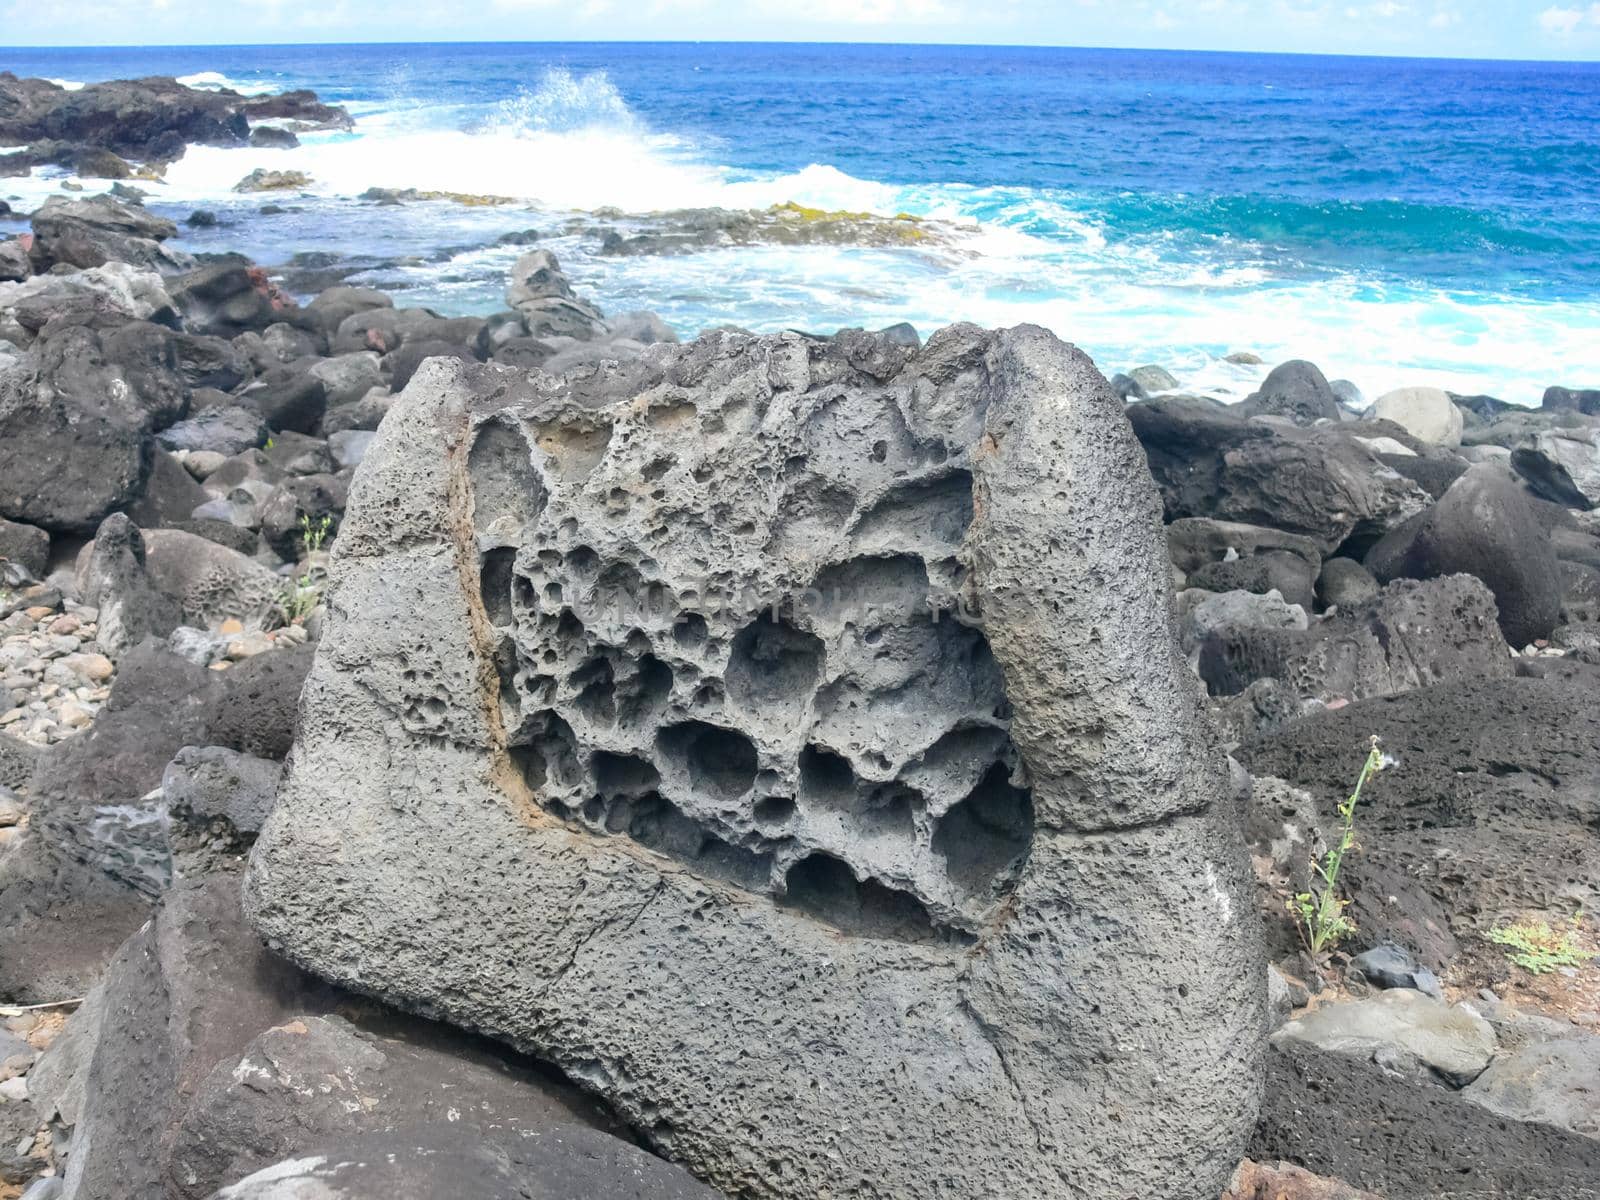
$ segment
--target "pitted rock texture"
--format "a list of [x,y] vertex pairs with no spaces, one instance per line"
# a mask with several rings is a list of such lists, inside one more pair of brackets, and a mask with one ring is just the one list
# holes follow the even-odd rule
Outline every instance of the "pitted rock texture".
[[[958,325],[918,349],[886,337],[715,334],[569,379],[437,360],[424,365],[386,419],[357,476],[331,571],[329,621],[302,699],[300,736],[283,792],[253,855],[246,904],[263,931],[291,957],[346,984],[501,1036],[552,1061],[608,1100],[657,1148],[723,1190],[753,1196],[972,1196],[1004,1177],[1008,1196],[1217,1195],[1253,1123],[1264,1022],[1259,946],[1217,759],[1198,733],[1194,691],[1169,636],[1159,505],[1120,402],[1085,357],[1036,328],[993,333]],[[1196,916],[1180,947],[1168,934],[1178,911]]]

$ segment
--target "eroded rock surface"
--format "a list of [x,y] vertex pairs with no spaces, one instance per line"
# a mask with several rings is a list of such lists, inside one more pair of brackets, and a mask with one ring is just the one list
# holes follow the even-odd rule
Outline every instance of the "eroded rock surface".
[[[1265,977],[1219,766],[1197,730],[1194,688],[1167,634],[1167,570],[1156,496],[1119,400],[1085,357],[1033,327],[994,334],[958,325],[918,349],[891,338],[713,335],[563,379],[439,360],[424,364],[383,423],[356,480],[332,567],[330,617],[304,694],[295,758],[246,880],[247,908],[276,947],[338,982],[508,1038],[602,1095],[656,1147],[722,1190],[759,1197],[983,1195],[1002,1177],[1009,1196],[1217,1196],[1239,1158],[1257,1104]],[[1180,944],[1170,937],[1172,912],[1193,913]]]

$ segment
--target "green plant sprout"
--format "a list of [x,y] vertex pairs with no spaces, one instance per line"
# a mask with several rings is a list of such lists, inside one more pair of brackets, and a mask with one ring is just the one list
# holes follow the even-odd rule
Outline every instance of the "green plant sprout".
[[1492,928],[1487,936],[1490,941],[1505,948],[1509,961],[1533,974],[1548,974],[1561,967],[1581,967],[1598,955],[1581,947],[1577,944],[1577,934],[1581,924],[1582,913],[1581,909],[1573,915],[1568,926],[1558,931],[1542,920]]
[[1350,902],[1339,896],[1338,879],[1344,858],[1356,845],[1354,822],[1355,812],[1364,787],[1372,775],[1382,769],[1383,761],[1378,737],[1372,736],[1369,751],[1353,791],[1337,810],[1342,822],[1338,843],[1325,853],[1320,863],[1314,860],[1311,865],[1313,874],[1309,891],[1294,895],[1286,904],[1303,941],[1313,957],[1322,955],[1355,929],[1355,925],[1344,913]]
[[281,591],[278,607],[280,616],[285,625],[302,623],[320,604],[325,586],[325,574],[321,567],[310,560],[321,552],[332,527],[332,518],[326,514],[313,521],[309,515],[302,515],[299,522],[303,569],[290,586]]

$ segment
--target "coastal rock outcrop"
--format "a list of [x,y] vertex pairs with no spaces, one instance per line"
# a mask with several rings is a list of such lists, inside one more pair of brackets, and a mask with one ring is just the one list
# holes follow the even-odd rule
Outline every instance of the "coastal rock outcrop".
[[[1220,762],[1205,747],[1191,682],[1167,635],[1167,571],[1157,502],[1119,400],[1083,355],[1034,327],[994,333],[957,325],[918,348],[887,336],[712,335],[562,378],[444,360],[425,363],[383,423],[358,475],[331,569],[332,605],[304,696],[294,760],[246,875],[246,909],[272,944],[306,967],[355,989],[489,1031],[551,1061],[605,1099],[657,1149],[720,1188],[758,1197],[981,1195],[1003,1177],[1008,1196],[1217,1196],[1254,1121],[1266,978]],[[1173,911],[1200,913],[1179,946],[1167,935]]]

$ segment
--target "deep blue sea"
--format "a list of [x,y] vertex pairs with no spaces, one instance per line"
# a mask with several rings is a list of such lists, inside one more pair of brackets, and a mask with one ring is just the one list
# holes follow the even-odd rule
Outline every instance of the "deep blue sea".
[[[156,73],[252,91],[308,86],[356,115],[356,133],[310,135],[296,151],[191,149],[148,203],[179,218],[201,203],[222,213],[222,227],[184,237],[191,249],[237,248],[270,265],[317,250],[373,258],[369,279],[445,312],[491,311],[517,248],[490,244],[507,230],[539,229],[578,283],[609,311],[653,307],[685,335],[712,324],[819,329],[910,320],[925,332],[953,320],[1044,323],[1087,349],[1108,373],[1150,361],[1166,365],[1188,386],[1238,394],[1260,373],[1222,360],[1231,351],[1313,359],[1373,395],[1398,384],[1429,383],[1533,403],[1548,383],[1600,386],[1600,65],[1023,48],[711,44],[411,45],[0,50],[0,68],[78,82]],[[811,206],[946,218],[966,226],[948,245],[886,249],[823,247],[722,248],[674,257],[603,258],[588,214],[600,208],[627,215],[698,206],[758,208],[790,200]],[[256,166],[304,169],[315,183],[274,217],[229,188]],[[518,196],[517,205],[482,210],[440,201],[379,209],[353,198],[371,185]],[[51,176],[0,182],[0,193],[31,203],[61,183]]]

